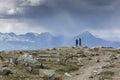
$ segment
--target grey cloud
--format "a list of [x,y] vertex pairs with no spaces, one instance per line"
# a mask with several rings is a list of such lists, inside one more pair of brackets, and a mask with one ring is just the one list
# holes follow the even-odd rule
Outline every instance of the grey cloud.
[[108,6],[113,4],[118,0],[83,0],[83,1],[92,6]]
[[[1,9],[5,10],[7,10],[2,13],[7,13],[3,16],[6,17],[6,16],[7,15],[7,17],[10,16],[14,18],[15,17],[17,17],[18,19],[19,15],[21,19],[22,15],[25,19],[25,17],[27,18],[36,17],[34,18],[38,17],[37,18],[48,16],[57,15],[55,14],[59,13],[63,11],[66,11],[70,13],[80,14],[84,13],[83,14],[89,13],[93,11],[95,12],[96,10],[96,12],[100,10],[101,11],[106,11],[118,5],[115,4],[120,2],[119,0],[73,0],[75,1],[71,0],[11,0],[11,3],[9,0],[3,1],[4,0],[0,1],[1,3],[1,4],[5,3],[3,4],[10,2],[8,6],[7,4],[7,9],[6,6],[2,5],[3,6],[4,7],[0,7]],[[3,11],[0,11],[0,13],[2,12]],[[1,16],[2,15],[4,14],[1,14]]]
[[23,17],[26,12],[26,8],[28,10],[30,10],[31,7],[39,6],[43,4],[45,0],[5,0],[7,1],[1,0],[0,3],[0,16],[5,17],[11,16],[9,17],[15,17],[16,15],[16,17],[20,15],[22,16],[23,14]]
[[[120,0],[5,0],[7,1],[2,0],[0,1],[2,6],[0,6],[0,14],[0,18],[5,19],[13,19],[11,18],[17,19],[21,19],[22,22],[26,24],[30,24],[29,27],[31,28],[35,27],[36,28],[43,28],[46,30],[54,33],[67,34],[71,33],[71,35],[74,34],[76,34],[81,31],[87,30],[91,30],[91,29],[95,30],[104,29],[114,28],[118,28],[120,24],[118,24],[120,19],[118,17],[120,12],[119,7],[120,9],[119,2],[120,4]],[[3,4],[7,4],[8,2],[10,3],[6,6]],[[116,19],[117,17],[117,21]]]

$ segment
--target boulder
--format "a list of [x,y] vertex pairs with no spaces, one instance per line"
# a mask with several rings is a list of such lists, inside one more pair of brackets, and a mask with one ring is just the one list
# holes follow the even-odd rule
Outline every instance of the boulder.
[[4,68],[0,68],[2,69],[0,70],[2,74],[7,75],[13,74],[11,70],[7,67],[2,67]]
[[0,59],[3,60],[4,60],[3,56],[1,55],[0,54]]
[[95,76],[94,80],[104,80],[102,76],[96,75],[98,76]]
[[78,53],[74,56],[77,57],[88,57],[83,53]]
[[103,69],[99,71],[98,74],[99,75],[108,75],[113,76],[114,74],[114,72],[112,70],[108,69]]
[[66,72],[64,75],[68,77],[73,77],[68,73]]
[[10,58],[9,62],[14,65],[17,65],[18,63],[18,58]]
[[32,67],[28,67],[27,70],[28,72],[32,72],[33,70],[33,68]]
[[116,55],[114,54],[113,53],[110,57],[111,60],[118,59]]
[[40,69],[39,72],[40,77],[47,80],[55,80],[55,70],[42,69]]
[[37,66],[42,64],[35,58],[33,58],[33,56],[27,53],[25,53],[25,54],[19,57],[18,56],[18,61],[23,64],[25,64],[25,66],[32,65],[33,66]]

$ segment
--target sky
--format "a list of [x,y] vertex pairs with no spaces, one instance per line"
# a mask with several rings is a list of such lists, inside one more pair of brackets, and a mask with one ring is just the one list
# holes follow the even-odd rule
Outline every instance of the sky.
[[29,32],[41,33],[42,32],[49,32],[56,35],[73,36],[75,36],[85,31],[88,31],[99,37],[109,40],[120,41],[120,0],[0,0],[0,32],[6,33],[11,32],[13,32],[17,34],[23,34]]

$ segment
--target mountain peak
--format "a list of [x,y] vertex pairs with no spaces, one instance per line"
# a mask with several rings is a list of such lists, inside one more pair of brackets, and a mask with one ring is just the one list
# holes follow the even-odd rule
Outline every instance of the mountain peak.
[[7,33],[11,36],[15,36],[17,35],[13,32]]
[[30,32],[25,34],[28,36],[38,36],[40,34],[36,33]]
[[79,36],[85,36],[94,37],[90,32],[86,31],[84,32]]
[[86,31],[81,34],[83,35],[92,35],[90,32]]
[[44,32],[42,33],[41,34],[51,35],[51,33],[49,32]]
[[84,32],[76,37],[79,37],[77,38],[88,37],[94,37],[90,32],[86,31]]
[[43,32],[45,33],[41,33],[40,36],[52,36],[51,33],[47,32]]

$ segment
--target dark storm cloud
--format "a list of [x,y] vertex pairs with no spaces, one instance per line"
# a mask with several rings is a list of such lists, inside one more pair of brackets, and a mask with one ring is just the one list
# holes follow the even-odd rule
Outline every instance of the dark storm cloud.
[[[20,19],[24,24],[28,24],[31,25],[27,27],[32,28],[34,27],[38,29],[38,30],[42,28],[45,30],[55,33],[62,34],[76,34],[82,31],[89,30],[93,30],[91,31],[98,30],[103,30],[101,29],[108,30],[114,28],[119,29],[120,24],[119,23],[120,19],[119,15],[120,11],[119,7],[120,9],[119,3],[120,5],[120,0],[5,0],[7,1],[1,0],[0,3],[0,18],[3,19],[14,19],[18,20]],[[7,4],[9,5],[4,5]],[[29,29],[28,30],[29,32]]]
[[88,4],[92,6],[108,6],[114,4],[114,2],[117,0],[82,0],[84,1]]
[[30,20],[32,21],[27,23],[33,23],[33,25],[41,25],[45,27],[43,28],[50,30],[51,32],[58,33],[68,34],[71,33],[75,34],[81,31],[95,29],[93,30],[107,29],[118,28],[119,26],[118,22],[116,20],[116,22],[114,21],[116,17],[119,21],[119,18],[116,14],[120,13],[119,10],[119,5],[120,1],[118,0],[73,0],[45,0],[44,3],[34,6],[29,5],[25,6],[21,6],[24,7],[24,11],[26,12],[21,16],[28,19],[32,19]]
[[39,17],[52,16],[65,11],[69,13],[70,14],[74,14],[80,16],[84,14],[88,15],[97,14],[97,13],[99,14],[103,13],[104,15],[106,11],[107,12],[112,11],[112,8],[114,11],[114,9],[120,1],[116,0],[73,0],[75,1],[71,0],[46,0],[44,4],[41,4],[36,6],[32,6],[26,7],[26,10],[25,8],[26,14],[25,13],[24,18],[25,16],[30,17],[37,17],[35,16]]
[[[12,0],[14,3],[15,4],[11,3],[12,4],[15,6],[11,7],[11,9],[13,8],[13,13],[12,10],[11,11],[11,14],[7,13],[9,14],[3,15],[2,13],[3,17],[8,17],[10,16],[14,18],[15,17],[34,18],[34,17],[36,18],[48,16],[52,16],[57,14],[58,13],[63,12],[61,11],[66,11],[70,13],[74,13],[80,15],[78,14],[83,14],[92,13],[92,11],[95,12],[95,11],[99,11],[101,8],[101,11],[107,10],[107,11],[116,6],[117,6],[117,5],[120,1],[118,0],[73,0],[75,1],[71,0]],[[8,7],[10,6],[12,5],[8,5]],[[10,0],[6,0],[8,1]]]

